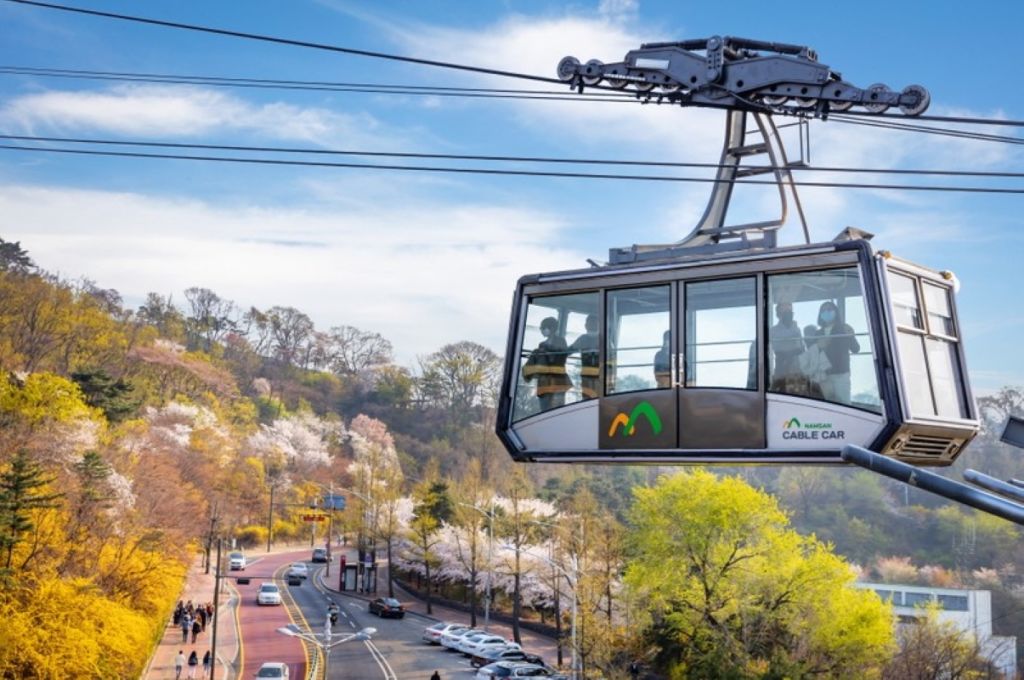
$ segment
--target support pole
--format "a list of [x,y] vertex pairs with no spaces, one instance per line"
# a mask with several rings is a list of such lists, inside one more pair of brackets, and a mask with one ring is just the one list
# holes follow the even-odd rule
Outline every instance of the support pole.
[[846,461],[867,469],[971,507],[978,509],[1024,526],[1024,506],[983,491],[963,483],[955,481],[873,452],[858,446],[845,445],[840,456]]
[[275,485],[272,483],[270,487],[270,499],[268,512],[267,529],[267,546],[266,550],[268,554],[271,550],[272,535],[273,527],[272,523],[273,517],[273,513],[274,495]]
[[210,680],[214,680],[217,666],[217,640],[219,613],[219,598],[221,587],[221,552],[223,539],[217,538],[217,552],[216,563],[214,571],[215,587],[213,603],[214,610],[213,617],[213,622],[211,641],[211,657]]

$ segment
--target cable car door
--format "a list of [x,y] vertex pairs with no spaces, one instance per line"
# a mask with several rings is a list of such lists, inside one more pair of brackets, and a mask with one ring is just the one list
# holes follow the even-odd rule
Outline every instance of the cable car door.
[[679,448],[684,450],[765,449],[765,397],[759,360],[764,354],[758,329],[763,327],[758,300],[763,299],[760,280],[756,275],[738,278],[680,282],[678,296],[679,335],[682,339],[681,368],[681,384],[678,388],[678,432]]

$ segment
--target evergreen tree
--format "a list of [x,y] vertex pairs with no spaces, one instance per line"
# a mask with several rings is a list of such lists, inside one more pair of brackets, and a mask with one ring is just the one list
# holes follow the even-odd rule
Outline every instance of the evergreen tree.
[[8,242],[0,237],[0,271],[20,273],[28,273],[36,267],[26,251],[21,247],[20,242]]
[[120,422],[133,415],[142,401],[134,395],[134,387],[122,379],[115,380],[101,369],[77,371],[70,376],[80,387],[87,404],[103,411],[109,422],[114,423]]
[[14,550],[24,534],[30,532],[34,527],[32,513],[41,509],[56,507],[56,502],[64,494],[56,493],[47,493],[46,487],[54,481],[52,477],[46,476],[42,468],[31,460],[26,450],[19,450],[12,459],[9,468],[0,475],[0,549],[6,552],[4,571],[10,573]]

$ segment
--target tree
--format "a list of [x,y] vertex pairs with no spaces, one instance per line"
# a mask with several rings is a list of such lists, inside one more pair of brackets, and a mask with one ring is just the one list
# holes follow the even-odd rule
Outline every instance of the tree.
[[4,573],[11,574],[14,550],[25,534],[33,530],[34,526],[33,516],[38,510],[57,507],[56,501],[64,495],[46,491],[55,478],[46,475],[41,467],[33,462],[25,450],[19,450],[13,457],[7,470],[0,474],[0,549],[6,553],[4,568]]
[[475,627],[478,604],[478,577],[481,559],[481,542],[482,532],[491,521],[487,507],[492,504],[493,492],[483,482],[480,459],[472,458],[466,467],[462,477],[455,486],[454,524],[460,530],[455,534],[457,558],[469,574],[470,593],[471,627]]
[[0,237],[0,271],[21,274],[27,274],[32,272],[36,267],[28,255],[27,251],[22,248],[19,242],[8,242]]
[[102,410],[108,421],[112,423],[118,423],[133,415],[141,404],[141,399],[135,396],[133,386],[122,379],[115,380],[102,369],[93,369],[72,372],[70,377],[80,387],[85,402],[90,406]]
[[913,622],[899,625],[899,650],[885,666],[882,675],[883,680],[964,680],[972,678],[991,677],[989,665],[981,656],[978,641],[973,633],[961,631],[950,621],[943,622],[939,620],[939,605],[933,604],[924,610],[924,617]]
[[221,342],[225,335],[235,328],[235,307],[233,302],[223,299],[210,289],[195,287],[190,287],[185,292],[185,296],[190,306],[190,313],[186,320],[186,327],[190,346],[210,352],[214,344]]
[[138,318],[144,322],[151,325],[157,329],[162,337],[172,340],[185,341],[185,321],[183,316],[174,304],[169,294],[166,298],[154,292],[149,292],[145,301],[137,311]]
[[632,512],[635,557],[627,568],[626,581],[639,602],[643,634],[657,648],[656,665],[671,677],[772,677],[816,675],[838,678],[879,677],[881,660],[889,656],[893,641],[891,609],[872,592],[852,588],[853,570],[826,545],[788,529],[788,520],[774,499],[737,478],[720,479],[705,471],[663,477],[653,489],[638,489]]
[[314,325],[311,319],[304,313],[292,307],[275,306],[266,312],[266,316],[269,326],[274,356],[283,363],[290,366],[298,366],[298,360],[303,356],[303,349],[314,332]]
[[331,329],[329,334],[330,346],[330,369],[338,375],[355,375],[369,368],[390,362],[393,349],[391,343],[378,333],[367,332],[351,326],[342,325]]
[[498,524],[498,531],[512,552],[513,602],[513,637],[516,644],[521,644],[520,618],[522,613],[522,577],[524,573],[522,554],[535,536],[540,533],[535,522],[539,518],[532,503],[531,484],[522,467],[517,467],[508,482],[505,491],[507,501],[505,515]]
[[500,360],[494,352],[476,343],[465,341],[444,346],[421,363],[422,375],[420,379],[420,391],[427,402],[448,412],[449,425],[453,427],[472,420],[474,408],[487,402],[493,395],[493,386],[499,378],[501,365]]
[[414,496],[417,501],[412,519],[409,525],[409,538],[414,545],[418,560],[423,564],[426,587],[426,595],[427,615],[432,614],[432,582],[431,571],[439,562],[434,550],[441,540],[440,536],[441,522],[432,514],[430,509],[433,504],[429,483],[419,486]]

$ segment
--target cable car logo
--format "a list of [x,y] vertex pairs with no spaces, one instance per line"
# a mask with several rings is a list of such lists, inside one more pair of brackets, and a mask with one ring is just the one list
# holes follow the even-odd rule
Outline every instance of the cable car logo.
[[800,421],[794,417],[789,420],[785,421],[784,425],[784,429],[797,428],[798,430],[801,426]]
[[641,401],[632,410],[627,417],[626,413],[619,412],[612,421],[608,434],[609,437],[613,437],[621,425],[622,431],[622,436],[633,436],[636,432],[636,423],[641,415],[646,418],[654,435],[660,434],[662,427],[662,423],[660,417],[652,405],[646,401]]

